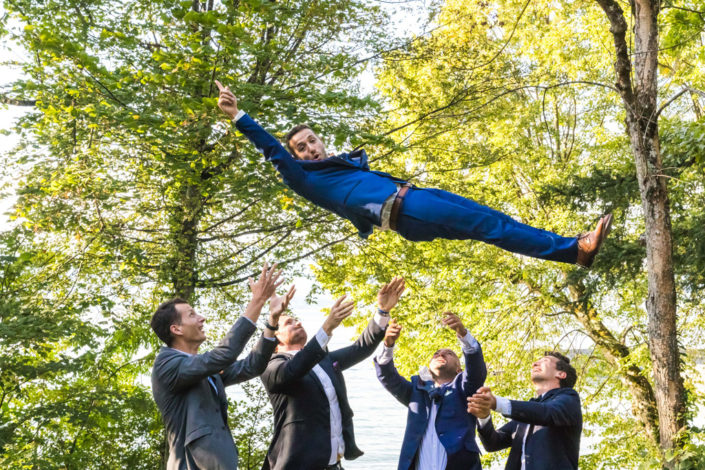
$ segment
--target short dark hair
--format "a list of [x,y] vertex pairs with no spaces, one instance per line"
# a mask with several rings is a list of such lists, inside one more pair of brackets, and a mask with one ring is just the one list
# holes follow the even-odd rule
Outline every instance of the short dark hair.
[[560,387],[564,387],[573,388],[577,380],[577,373],[574,367],[570,363],[570,359],[564,355],[556,351],[545,351],[544,356],[550,356],[557,359],[556,365],[556,369],[566,373],[566,377],[559,380]]
[[176,304],[188,304],[186,300],[177,297],[162,303],[157,309],[153,315],[150,324],[151,327],[161,341],[170,347],[172,345],[173,339],[170,328],[174,324],[181,324],[181,318],[179,313],[176,309]]
[[313,132],[313,129],[309,125],[305,124],[298,124],[291,129],[285,136],[285,143],[286,147],[292,155],[296,158],[298,158],[293,148],[289,144],[292,137],[299,132],[303,130],[308,129]]

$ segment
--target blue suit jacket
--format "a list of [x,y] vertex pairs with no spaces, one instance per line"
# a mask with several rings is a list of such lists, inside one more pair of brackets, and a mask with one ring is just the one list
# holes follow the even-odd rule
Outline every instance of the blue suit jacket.
[[526,470],[558,470],[577,469],[582,428],[582,416],[580,398],[573,388],[556,388],[545,393],[542,397],[528,401],[511,401],[511,421],[496,431],[491,421],[484,426],[477,429],[484,447],[489,452],[501,450],[511,446],[506,466],[507,470],[521,470],[522,443],[528,427],[531,432],[526,441],[525,450]]
[[[480,452],[475,440],[476,417],[467,413],[467,397],[476,392],[483,384],[486,377],[486,368],[481,349],[472,354],[464,354],[466,367],[447,387],[439,403],[435,425],[437,434],[449,457],[463,449],[470,452]],[[399,402],[408,407],[407,423],[397,470],[407,470],[412,468],[428,425],[432,402],[429,394],[433,387],[433,382],[423,380],[418,376],[413,376],[409,382],[398,373],[392,361],[382,366],[375,360],[378,378],[382,384]]]
[[396,191],[396,184],[405,182],[386,173],[370,170],[364,150],[346,153],[318,161],[297,160],[272,136],[246,114],[236,122],[236,126],[275,167],[282,177],[285,184],[300,195],[317,205],[351,221],[361,237],[365,238],[373,232],[373,225],[380,225],[379,217],[382,205],[387,198]]

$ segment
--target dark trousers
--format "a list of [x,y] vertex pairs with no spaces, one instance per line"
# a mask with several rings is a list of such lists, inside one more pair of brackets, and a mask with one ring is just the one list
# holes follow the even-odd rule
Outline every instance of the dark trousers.
[[410,188],[403,201],[397,223],[397,233],[411,241],[429,241],[437,238],[465,240],[472,239],[495,245],[509,251],[537,258],[568,263],[576,263],[578,250],[576,237],[565,237],[521,223],[502,213],[455,194],[438,189],[418,188]]
[[475,452],[471,452],[464,449],[452,455],[449,455],[446,466],[446,470],[482,470],[479,453]]

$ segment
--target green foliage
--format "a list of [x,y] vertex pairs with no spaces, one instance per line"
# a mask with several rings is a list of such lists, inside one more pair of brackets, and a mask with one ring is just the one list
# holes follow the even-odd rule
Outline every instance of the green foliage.
[[[661,461],[656,443],[658,431],[652,387],[644,304],[647,293],[643,238],[644,225],[633,160],[622,125],[624,113],[620,97],[609,88],[614,80],[608,26],[598,4],[507,1],[493,4],[448,0],[435,20],[442,27],[390,56],[379,72],[379,86],[393,110],[384,122],[400,145],[391,153],[383,145],[367,153],[385,156],[374,164],[380,169],[407,176],[418,186],[444,188],[500,210],[534,226],[571,236],[586,230],[604,213],[613,212],[616,226],[591,271],[519,257],[479,243],[439,240],[429,243],[408,243],[392,233],[375,233],[368,243],[336,248],[319,257],[317,280],[337,293],[347,291],[368,302],[374,297],[370,286],[396,275],[406,276],[408,288],[397,315],[405,328],[398,353],[402,373],[412,375],[437,347],[454,345],[455,339],[438,324],[442,310],[456,310],[482,344],[489,371],[487,384],[500,394],[523,399],[529,396],[528,366],[545,349],[568,350],[579,372],[578,388],[584,404],[586,452],[581,457],[581,468],[635,468]],[[691,351],[703,348],[702,334],[703,212],[702,122],[697,121],[701,100],[695,92],[689,100],[674,101],[664,112],[661,144],[671,197],[679,302],[680,346]],[[679,51],[663,50],[663,64],[673,64],[673,84],[689,81],[703,58],[701,48],[672,23],[671,35],[679,40]],[[702,403],[702,386],[691,355],[683,357],[692,406]],[[678,89],[663,87],[664,103]],[[683,53],[693,61],[675,70]],[[498,455],[486,457],[488,461],[503,459]],[[692,435],[694,447],[702,438]]]
[[[240,99],[240,106],[277,134],[300,121],[313,121],[339,145],[346,143],[352,127],[364,128],[378,106],[373,99],[359,95],[354,79],[365,68],[365,57],[373,55],[389,41],[382,29],[387,19],[380,9],[363,1],[279,2],[253,0],[215,2],[115,1],[75,2],[10,0],[4,3],[3,39],[17,43],[28,52],[22,67],[25,76],[8,89],[14,98],[36,100],[36,107],[15,126],[21,143],[2,155],[2,179],[11,179],[19,197],[11,216],[18,229],[2,235],[16,255],[3,261],[4,276],[14,295],[2,297],[2,401],[2,467],[12,468],[157,468],[166,462],[163,430],[145,382],[158,342],[147,326],[156,304],[175,295],[188,299],[208,315],[210,336],[214,341],[241,311],[247,296],[246,280],[265,259],[284,262],[289,273],[295,271],[295,261],[352,235],[352,227],[286,192],[272,169],[218,111],[215,78],[229,85]],[[251,464],[261,460],[267,429],[258,429],[251,437]],[[248,434],[247,409],[241,425],[234,406],[234,434]]]

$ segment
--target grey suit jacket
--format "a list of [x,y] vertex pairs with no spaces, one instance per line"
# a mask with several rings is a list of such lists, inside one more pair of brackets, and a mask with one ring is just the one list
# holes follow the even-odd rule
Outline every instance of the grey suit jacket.
[[223,469],[233,470],[237,468],[238,454],[227,423],[227,399],[223,387],[248,380],[263,373],[277,342],[261,338],[250,354],[243,360],[236,360],[256,328],[248,319],[241,316],[218,346],[204,354],[192,355],[167,347],[162,347],[155,360],[152,372],[152,393],[164,420],[169,446],[168,470]]

